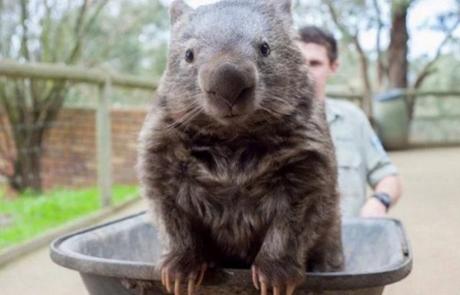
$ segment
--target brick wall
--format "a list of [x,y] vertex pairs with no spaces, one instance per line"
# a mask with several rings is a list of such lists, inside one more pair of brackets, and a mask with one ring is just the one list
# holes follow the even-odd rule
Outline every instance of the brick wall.
[[[80,187],[85,186],[93,186],[97,184],[96,138],[95,110],[89,109],[72,109],[66,108],[61,111],[56,122],[46,135],[44,142],[44,155],[42,159],[42,178],[44,186],[48,188],[60,186]],[[135,169],[137,137],[147,111],[136,109],[114,109],[111,114],[112,118],[112,162],[114,183],[123,184],[137,184]]]

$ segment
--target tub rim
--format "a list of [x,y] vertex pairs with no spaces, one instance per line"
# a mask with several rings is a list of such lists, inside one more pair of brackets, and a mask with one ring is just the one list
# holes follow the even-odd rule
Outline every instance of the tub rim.
[[[50,258],[58,265],[86,274],[118,278],[122,280],[139,281],[160,281],[160,275],[154,263],[135,262],[112,259],[100,258],[62,249],[61,244],[77,236],[124,221],[146,215],[146,210],[138,213],[98,225],[79,230],[65,235],[54,240],[50,245]],[[347,290],[380,287],[399,281],[408,276],[412,269],[413,260],[411,247],[407,239],[406,232],[401,222],[394,218],[348,218],[351,222],[361,220],[377,220],[383,222],[391,222],[398,230],[398,236],[400,240],[403,258],[401,262],[378,271],[364,272],[328,272],[318,273],[306,272],[305,282],[297,289],[313,290],[317,289],[326,290]],[[205,280],[204,285],[240,285],[244,284],[253,288],[250,269],[221,269],[209,280]]]

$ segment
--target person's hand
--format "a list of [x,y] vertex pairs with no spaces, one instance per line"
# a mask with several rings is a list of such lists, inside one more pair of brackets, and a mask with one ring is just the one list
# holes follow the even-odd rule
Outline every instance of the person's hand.
[[367,200],[367,201],[363,207],[362,207],[360,215],[365,218],[380,217],[385,217],[387,216],[386,207],[377,199],[373,197],[372,197]]

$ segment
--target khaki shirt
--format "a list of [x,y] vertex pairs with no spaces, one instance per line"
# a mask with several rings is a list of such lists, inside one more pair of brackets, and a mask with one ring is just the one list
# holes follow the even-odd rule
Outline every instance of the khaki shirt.
[[380,141],[371,127],[366,115],[357,107],[350,102],[331,99],[326,99],[326,113],[333,141],[335,146],[338,168],[338,174],[339,190],[341,194],[341,209],[343,217],[356,217],[360,215],[360,210],[366,201],[367,197],[367,184],[373,187],[386,176],[397,174],[397,169],[391,162]]

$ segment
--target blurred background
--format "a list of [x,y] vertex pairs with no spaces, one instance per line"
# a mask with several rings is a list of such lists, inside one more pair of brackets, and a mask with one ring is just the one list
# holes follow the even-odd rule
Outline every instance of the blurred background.
[[[0,255],[71,221],[106,208],[120,208],[138,198],[137,182],[134,169],[136,154],[136,138],[165,66],[169,35],[168,0],[0,0]],[[346,0],[342,1],[298,0],[294,2],[295,26],[314,24],[329,30],[340,40],[340,70],[328,87],[329,96],[351,100],[361,107],[373,122],[380,123],[375,111],[379,106],[378,96],[390,96],[404,104],[394,107],[403,109],[407,132],[403,132],[403,140],[392,146],[392,131],[380,133],[386,146],[397,150],[390,154],[401,170],[406,190],[402,204],[393,214],[407,223],[415,245],[422,244],[434,234],[432,247],[420,245],[422,255],[438,255],[440,250],[459,242],[453,236],[454,228],[460,228],[460,220],[452,210],[459,205],[456,183],[460,180],[460,14],[460,0]],[[442,264],[427,264],[416,279],[390,294],[434,294],[416,288],[420,281]],[[460,274],[460,256],[449,251],[441,261],[454,263],[454,273]],[[444,287],[447,295],[458,284],[453,280]],[[193,7],[215,1],[188,0]],[[0,272],[0,282],[7,282],[8,272]],[[439,226],[426,230],[430,219]],[[441,280],[433,282],[433,288],[441,284]]]

